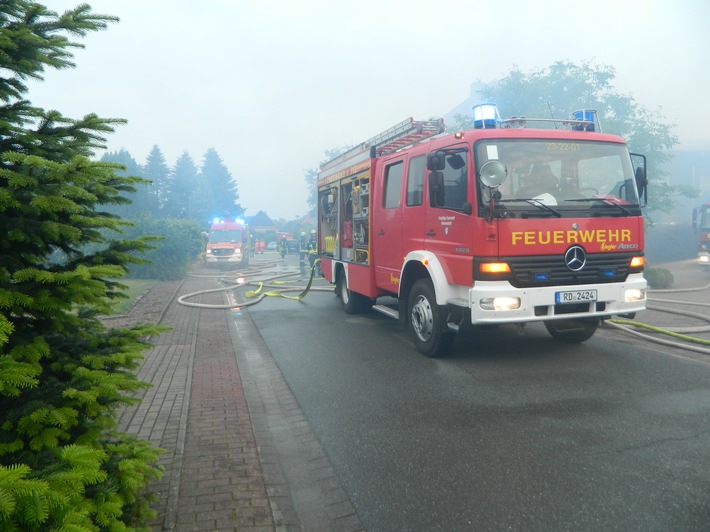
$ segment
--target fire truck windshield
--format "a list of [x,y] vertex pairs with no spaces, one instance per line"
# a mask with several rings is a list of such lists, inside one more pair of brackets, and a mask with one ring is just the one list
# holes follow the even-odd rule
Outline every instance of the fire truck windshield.
[[232,242],[240,242],[242,239],[242,231],[237,229],[233,229],[231,230],[214,230],[210,232],[209,237],[209,243]]
[[[563,215],[581,208],[608,209],[613,216],[637,215],[639,211],[639,200],[630,157],[626,147],[621,144],[577,140],[497,139],[486,139],[475,144],[475,151],[477,172],[485,162],[496,160],[502,162],[507,169],[507,177],[494,195],[498,207],[504,206],[506,210],[534,210],[546,212],[538,207],[540,203]],[[477,185],[481,200],[479,205],[484,206],[489,201],[492,190],[478,181]]]

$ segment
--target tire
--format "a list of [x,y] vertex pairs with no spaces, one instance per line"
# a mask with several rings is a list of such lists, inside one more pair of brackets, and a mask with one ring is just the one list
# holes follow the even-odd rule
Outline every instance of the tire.
[[552,337],[558,340],[568,343],[575,344],[583,342],[587,340],[593,336],[599,324],[599,319],[588,319],[582,318],[580,319],[557,320],[545,321],[544,323],[547,330]]
[[408,301],[408,326],[416,348],[419,352],[430,358],[438,358],[448,353],[452,346],[455,336],[454,332],[447,330],[442,310],[436,303],[435,293],[431,279],[420,279],[413,284]]
[[338,275],[336,283],[336,295],[340,297],[343,310],[348,314],[358,314],[370,311],[371,310],[372,304],[372,300],[364,295],[352,291],[347,288],[347,285],[345,273],[341,271]]

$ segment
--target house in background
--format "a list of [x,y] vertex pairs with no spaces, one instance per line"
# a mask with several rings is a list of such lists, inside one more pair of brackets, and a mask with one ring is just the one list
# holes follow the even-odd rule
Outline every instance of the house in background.
[[253,236],[263,239],[273,239],[275,234],[278,232],[278,227],[264,211],[260,211],[253,216],[247,217],[247,222],[249,226],[250,232]]

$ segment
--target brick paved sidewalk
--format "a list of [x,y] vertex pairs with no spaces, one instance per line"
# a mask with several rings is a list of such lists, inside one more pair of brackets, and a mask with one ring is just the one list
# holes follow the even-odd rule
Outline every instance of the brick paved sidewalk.
[[[137,377],[154,385],[144,393],[142,404],[123,413],[120,428],[149,440],[167,451],[160,461],[166,472],[154,488],[159,497],[153,530],[195,531],[200,530],[361,530],[362,526],[327,459],[247,312],[181,306],[174,297],[165,310],[160,322],[173,328],[154,340]],[[215,279],[207,277],[188,277],[177,289],[176,296],[219,287]],[[220,305],[225,301],[223,292],[214,292],[189,299],[193,302]]]

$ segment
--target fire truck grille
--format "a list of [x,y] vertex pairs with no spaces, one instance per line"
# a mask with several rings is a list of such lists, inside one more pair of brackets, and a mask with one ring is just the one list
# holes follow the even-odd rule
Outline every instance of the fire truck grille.
[[225,248],[218,248],[212,250],[212,254],[215,256],[229,256],[233,255],[234,251],[233,249]]
[[628,277],[630,260],[634,254],[628,253],[606,253],[604,254],[587,254],[585,266],[580,271],[573,271],[566,267],[563,255],[551,256],[501,257],[501,260],[509,264],[512,272],[510,281],[512,285],[518,288],[539,287],[557,285],[566,285],[621,282]]

